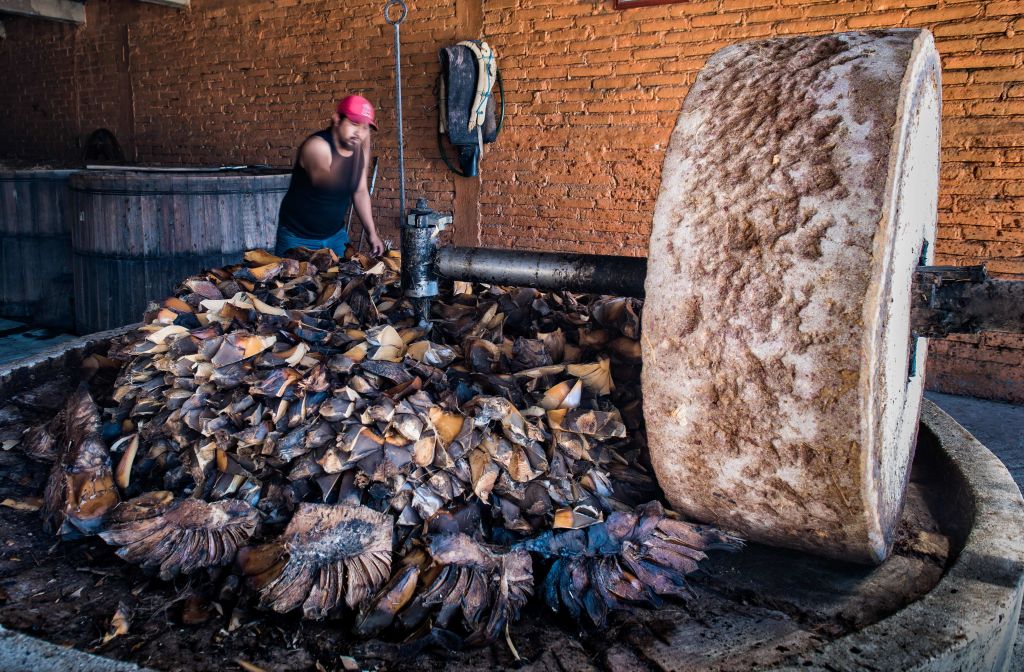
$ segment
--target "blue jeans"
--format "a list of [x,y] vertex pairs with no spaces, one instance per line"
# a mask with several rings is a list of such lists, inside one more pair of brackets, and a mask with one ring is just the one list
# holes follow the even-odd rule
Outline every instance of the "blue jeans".
[[343,228],[332,236],[324,239],[312,239],[299,237],[284,227],[279,225],[277,229],[277,233],[274,253],[279,256],[289,249],[300,246],[315,250],[323,248],[331,248],[338,256],[343,256],[348,239],[347,229]]

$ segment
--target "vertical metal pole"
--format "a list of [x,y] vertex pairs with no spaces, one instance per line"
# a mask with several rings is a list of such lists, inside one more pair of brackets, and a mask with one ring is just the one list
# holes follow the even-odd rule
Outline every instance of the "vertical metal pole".
[[[387,0],[384,10],[384,15],[386,22],[394,27],[395,74],[396,86],[397,133],[398,141],[400,201],[400,216],[399,221],[401,226],[406,216],[405,189],[404,142],[402,116],[402,97],[401,80],[400,25],[407,16],[408,8],[403,0]],[[400,14],[397,19],[391,20],[391,9],[396,6],[400,8]]]
[[[371,197],[374,193],[378,173],[379,158],[374,156],[372,166],[370,180],[368,188]],[[365,231],[360,225],[358,240],[355,245],[355,249],[360,252],[363,251],[365,239]],[[350,204],[348,211],[346,227],[346,231],[351,232],[351,225],[354,209],[354,205]]]

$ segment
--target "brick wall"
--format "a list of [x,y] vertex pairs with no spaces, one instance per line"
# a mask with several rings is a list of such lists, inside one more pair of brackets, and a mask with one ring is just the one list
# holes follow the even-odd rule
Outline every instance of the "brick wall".
[[[485,0],[482,32],[497,50],[506,84],[509,117],[503,135],[484,160],[479,205],[485,246],[645,255],[664,151],[681,101],[709,54],[735,41],[766,36],[897,26],[932,29],[944,64],[943,164],[938,262],[965,265],[984,261],[999,275],[1024,278],[1024,7],[1023,1],[954,2],[919,0],[709,0],[615,11],[610,0]],[[194,0],[187,12],[124,0],[94,0],[87,4],[88,25],[76,28],[21,18],[4,19],[7,37],[0,42],[0,61],[10,83],[1,90],[0,157],[42,160],[74,159],[87,132],[101,125],[112,129],[137,160],[161,163],[290,163],[298,140],[326,123],[331,101],[342,91],[361,91],[379,104],[382,132],[374,141],[383,166],[374,213],[385,234],[393,236],[397,207],[391,31],[381,17],[382,2],[307,0],[248,1]],[[440,164],[435,143],[436,49],[463,35],[458,17],[473,0],[412,2],[402,31],[409,198],[424,194],[441,209],[453,201],[453,181]],[[1024,402],[1024,339],[1000,334],[933,342],[929,376],[934,386],[953,391]]]

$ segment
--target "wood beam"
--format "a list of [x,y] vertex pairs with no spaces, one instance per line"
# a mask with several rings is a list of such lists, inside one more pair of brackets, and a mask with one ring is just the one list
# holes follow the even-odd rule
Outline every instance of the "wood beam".
[[26,16],[79,24],[85,24],[86,17],[84,4],[67,0],[0,0],[0,13],[8,13]]
[[[473,247],[481,245],[482,235],[482,225],[480,211],[481,176],[471,177],[454,176],[455,198],[452,240],[455,245]],[[456,39],[480,39],[483,28],[483,0],[456,0],[456,14],[457,32]]]

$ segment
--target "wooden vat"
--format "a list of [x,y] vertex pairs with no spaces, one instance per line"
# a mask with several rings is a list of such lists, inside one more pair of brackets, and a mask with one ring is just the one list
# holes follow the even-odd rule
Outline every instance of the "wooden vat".
[[26,169],[0,168],[0,315],[21,319],[45,326],[69,328],[73,325],[71,243],[69,212],[70,208],[68,184],[72,170],[62,169],[30,168]]
[[105,170],[77,172],[69,182],[74,205],[72,232],[74,279],[75,328],[78,333],[90,333],[139,321],[149,300],[168,294],[179,280],[204,268],[237,262],[246,249],[273,246],[279,206],[289,183],[290,173],[277,171],[177,172]]

